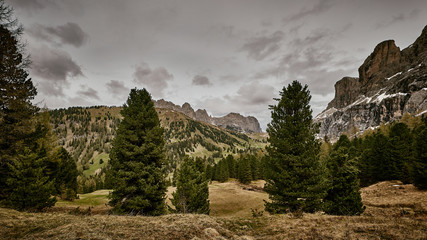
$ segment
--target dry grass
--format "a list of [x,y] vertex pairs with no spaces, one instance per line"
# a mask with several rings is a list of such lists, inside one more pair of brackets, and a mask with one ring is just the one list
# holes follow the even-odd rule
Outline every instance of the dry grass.
[[223,183],[213,182],[209,187],[210,200],[211,216],[224,217],[252,217],[251,209],[257,209],[263,211],[264,209],[264,199],[267,200],[268,196],[265,192],[255,191],[254,190],[261,185],[264,186],[264,181],[257,181],[252,183],[253,186],[246,186],[242,185],[235,181],[228,181],[230,182]]
[[[250,216],[250,209],[261,203],[266,194],[253,189],[245,190],[248,186],[243,186],[235,182],[219,183],[214,182],[210,187],[211,207],[215,212],[213,216],[197,215],[167,215],[158,217],[97,215],[78,215],[65,212],[31,213],[25,213],[0,208],[0,239],[7,239],[413,239],[427,239],[427,192],[417,190],[411,185],[403,185],[398,182],[382,182],[361,190],[364,203],[367,207],[365,213],[360,216],[330,216],[319,213],[313,214],[304,214],[301,218],[296,218],[291,215],[266,215],[256,218]],[[254,185],[262,186],[263,182],[259,182]]]

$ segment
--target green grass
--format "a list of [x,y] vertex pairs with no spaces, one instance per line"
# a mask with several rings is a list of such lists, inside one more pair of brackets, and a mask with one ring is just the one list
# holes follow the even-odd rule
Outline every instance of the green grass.
[[[93,161],[93,164],[91,164],[89,169],[88,169],[83,172],[85,176],[89,176],[94,174],[96,171],[97,170],[106,165],[106,163],[110,160],[109,156],[110,155],[106,153],[102,153],[97,155],[90,161]],[[103,164],[100,164],[100,160],[102,159],[104,161]]]
[[97,206],[102,205],[108,202],[108,195],[111,190],[98,190],[96,191],[91,193],[83,194],[79,194],[79,199],[77,199],[73,201],[69,201],[59,200],[56,204],[56,206]]

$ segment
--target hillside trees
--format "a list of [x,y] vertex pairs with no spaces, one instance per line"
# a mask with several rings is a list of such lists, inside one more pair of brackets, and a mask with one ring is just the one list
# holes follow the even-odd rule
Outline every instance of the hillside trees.
[[157,215],[162,215],[165,211],[165,197],[166,187],[165,172],[164,168],[165,162],[163,129],[160,125],[159,119],[150,95],[147,90],[132,89],[126,103],[121,112],[123,119],[119,125],[117,131],[110,154],[111,176],[113,183],[113,191],[110,197],[110,202],[116,212],[124,212],[132,214]]
[[268,156],[266,166],[266,181],[265,190],[269,195],[270,201],[266,202],[266,210],[272,213],[281,213],[298,211],[313,212],[320,209],[323,199],[326,195],[327,183],[325,176],[325,169],[321,164],[318,155],[320,148],[319,142],[315,139],[315,135],[318,131],[318,127],[312,122],[312,111],[309,105],[311,97],[307,86],[303,86],[297,81],[293,81],[288,87],[284,87],[280,93],[281,99],[275,99],[279,104],[270,106],[272,119],[268,126],[267,131],[269,135],[270,146],[267,147]]
[[340,139],[334,146],[334,150],[330,155],[327,163],[331,185],[325,198],[325,205],[324,209],[326,213],[337,215],[359,215],[363,212],[365,208],[363,205],[359,189],[360,189],[358,175],[359,171],[356,166],[357,160],[355,154],[352,154],[353,150],[350,141],[346,135],[341,135]]
[[415,158],[412,171],[414,185],[420,189],[427,189],[427,150],[426,152],[427,146],[427,119],[424,119],[424,126],[417,128],[417,133],[415,137],[414,150],[415,154]]
[[177,173],[176,182],[177,190],[172,194],[173,198],[170,200],[175,207],[175,212],[184,213],[188,213],[209,214],[209,197],[208,182],[205,175],[204,170],[204,164],[198,159],[194,160],[186,156],[182,161],[181,165]]

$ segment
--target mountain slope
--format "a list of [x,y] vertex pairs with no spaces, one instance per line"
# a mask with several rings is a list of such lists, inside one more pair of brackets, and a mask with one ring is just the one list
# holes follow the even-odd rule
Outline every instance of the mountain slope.
[[345,77],[335,84],[335,97],[328,105],[326,109],[315,118],[315,122],[321,122],[320,137],[327,136],[334,139],[344,132],[351,133],[377,127],[382,123],[390,122],[398,119],[402,117],[404,113],[409,113],[413,115],[421,115],[427,113],[427,25],[422,32],[421,36],[411,45],[401,51],[395,44],[393,40],[387,40],[377,45],[372,53],[359,68],[359,78]]
[[[167,152],[167,156],[169,160],[169,170],[172,171],[181,158],[186,155],[205,158],[212,162],[217,158],[230,154],[236,154],[245,151],[257,151],[257,149],[263,149],[266,144],[266,138],[261,134],[245,134],[225,129],[203,122],[194,120],[184,114],[171,109],[163,108],[156,108],[162,125],[165,129],[165,136]],[[100,163],[100,156],[106,156],[109,152],[111,148],[111,142],[115,135],[115,130],[119,123],[121,118],[120,111],[122,107],[113,107],[97,106],[87,108],[77,107],[73,107],[66,109],[59,109],[50,111],[53,130],[57,137],[60,145],[64,146],[72,155],[82,170],[86,173],[100,173],[93,166],[103,167],[108,162],[108,158],[102,157],[102,163]]]

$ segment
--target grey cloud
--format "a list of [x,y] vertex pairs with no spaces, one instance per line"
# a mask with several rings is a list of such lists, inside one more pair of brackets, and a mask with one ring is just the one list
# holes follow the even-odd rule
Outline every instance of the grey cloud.
[[240,50],[242,51],[246,51],[248,53],[248,57],[249,57],[257,61],[260,61],[264,59],[273,53],[279,50],[280,48],[280,44],[279,44],[283,39],[285,34],[281,31],[277,31],[275,32],[269,36],[256,37],[248,39],[248,41],[242,46]]
[[377,24],[375,28],[378,29],[384,28],[395,24],[399,22],[401,22],[413,19],[417,17],[420,11],[419,9],[414,9],[408,14],[406,14],[402,13],[396,16],[392,16],[392,18],[387,21],[384,21]]
[[219,80],[228,82],[232,82],[237,81],[241,79],[242,79],[242,77],[237,75],[231,74],[225,74],[227,75],[223,75],[219,77]]
[[[338,63],[342,64],[341,59],[337,60],[339,61],[334,60],[334,48],[320,48],[312,47],[301,51],[297,50],[290,53],[285,54],[277,65],[254,74],[253,77],[256,79],[264,79],[270,77],[275,77],[284,80],[291,80],[296,79],[309,85],[311,91],[320,94],[327,94],[333,91],[333,86],[335,82],[345,76],[348,71],[341,69],[344,67],[337,64]],[[331,69],[333,65],[338,69]],[[356,64],[354,61],[350,63]],[[357,69],[355,65],[354,69]]]
[[272,96],[274,96],[274,89],[273,87],[269,85],[261,84],[258,82],[252,82],[252,83],[244,85],[237,91],[237,95],[233,97],[226,96],[226,99],[230,100],[230,102],[236,102],[241,104],[258,105],[265,105],[272,101]]
[[277,65],[263,70],[264,71],[256,72],[253,76],[253,78],[258,79],[262,79],[270,77],[274,77],[279,78],[286,74],[289,76],[299,76],[304,74],[311,69],[315,69],[323,66],[329,62],[332,58],[332,52],[325,49],[311,47],[301,50],[297,49],[290,53],[283,55],[280,61]]
[[209,79],[205,76],[199,75],[195,75],[192,81],[193,86],[194,85],[201,86],[207,86],[212,85],[212,84]]
[[49,5],[54,5],[55,3],[54,1],[50,0],[12,0],[12,4],[15,8],[19,8],[24,9],[28,11],[40,10],[45,8]]
[[68,53],[60,50],[45,47],[41,48],[32,50],[32,69],[31,71],[34,75],[42,78],[41,85],[41,91],[48,95],[60,96],[63,95],[62,88],[68,84],[68,78],[73,77],[84,76],[80,66],[76,64]]
[[331,32],[327,30],[320,30],[318,29],[310,34],[310,35],[304,38],[297,38],[292,41],[291,44],[297,47],[303,47],[311,45],[316,43],[326,38],[331,36]]
[[149,64],[143,63],[137,66],[133,75],[133,79],[135,83],[141,84],[147,87],[148,91],[150,91],[153,96],[158,97],[163,97],[163,90],[168,87],[168,82],[173,79],[173,75],[168,72],[164,67],[150,68]]
[[80,89],[77,93],[81,96],[87,97],[88,98],[101,100],[100,99],[98,95],[98,92],[92,88],[91,88],[87,86],[81,85],[81,91]]
[[311,46],[315,44],[324,43],[328,43],[334,40],[339,37],[341,37],[343,33],[347,31],[353,27],[353,23],[349,23],[337,28],[333,29],[333,30],[325,28],[319,28],[314,30],[307,36],[303,38],[296,38],[291,41],[291,44],[299,48],[304,48],[308,46]]
[[261,26],[265,27],[269,27],[273,25],[272,21],[270,20],[263,20],[260,22]]
[[283,19],[283,22],[287,23],[299,20],[311,15],[317,15],[327,11],[333,6],[333,0],[321,0],[316,4],[310,8],[305,7],[299,12]]
[[49,27],[38,24],[34,24],[28,31],[29,34],[36,38],[55,43],[59,40],[59,43],[72,45],[76,47],[81,47],[87,40],[88,36],[81,28],[78,24],[70,22],[54,27]]
[[130,91],[129,90],[124,84],[122,81],[112,80],[111,80],[106,84],[107,86],[108,91],[115,95],[113,96],[117,98],[118,98],[122,95],[126,94]]

